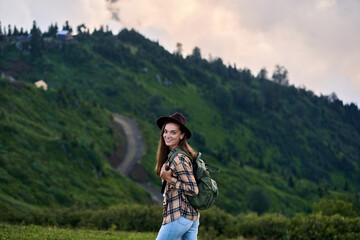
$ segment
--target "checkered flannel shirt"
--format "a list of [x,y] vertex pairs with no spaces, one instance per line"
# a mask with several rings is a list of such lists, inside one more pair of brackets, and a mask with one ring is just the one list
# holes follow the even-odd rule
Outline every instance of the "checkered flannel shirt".
[[[197,220],[199,216],[198,209],[195,209],[190,203],[186,196],[187,195],[193,196],[198,194],[198,187],[195,178],[193,174],[193,168],[191,160],[183,154],[179,153],[174,158],[170,165],[173,175],[171,182],[166,184],[164,193],[163,206],[163,225],[171,222],[176,220],[182,216],[193,221]],[[172,155],[178,148],[176,148],[170,152],[168,156],[168,161]]]

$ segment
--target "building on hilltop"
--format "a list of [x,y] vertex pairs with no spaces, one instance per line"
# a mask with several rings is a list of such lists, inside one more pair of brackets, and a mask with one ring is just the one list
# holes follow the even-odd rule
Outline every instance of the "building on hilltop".
[[58,31],[56,35],[58,40],[66,41],[73,40],[73,36],[72,36],[70,31],[66,30],[61,30],[63,31]]

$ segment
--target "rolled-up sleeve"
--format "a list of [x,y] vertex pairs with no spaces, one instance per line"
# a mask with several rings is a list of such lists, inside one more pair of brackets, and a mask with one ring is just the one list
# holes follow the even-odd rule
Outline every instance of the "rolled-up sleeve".
[[178,154],[178,155],[174,157],[173,161],[170,167],[172,170],[174,174],[170,183],[170,188],[174,188],[176,189],[181,193],[191,196],[197,195],[199,190],[193,173],[193,167],[190,159],[186,156],[182,154]]

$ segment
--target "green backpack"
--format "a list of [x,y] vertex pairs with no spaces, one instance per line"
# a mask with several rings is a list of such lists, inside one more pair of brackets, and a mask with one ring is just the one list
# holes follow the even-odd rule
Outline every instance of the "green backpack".
[[193,166],[193,173],[199,189],[198,195],[192,196],[187,196],[188,199],[192,206],[200,210],[204,210],[210,208],[215,202],[218,196],[218,189],[217,184],[210,176],[210,172],[220,172],[220,170],[216,168],[206,164],[201,158],[201,153],[199,152],[195,160],[194,160],[185,152],[181,150],[177,150],[171,157],[169,160],[169,166],[177,154],[177,153],[181,153],[189,157],[192,162]]

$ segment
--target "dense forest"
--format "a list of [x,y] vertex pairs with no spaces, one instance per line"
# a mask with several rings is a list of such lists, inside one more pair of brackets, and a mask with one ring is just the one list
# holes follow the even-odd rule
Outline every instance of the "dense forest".
[[[103,119],[101,123],[97,119],[104,112],[120,113],[136,119],[142,131],[147,150],[141,163],[147,174],[142,180],[159,187],[159,181],[154,173],[156,147],[159,133],[154,121],[159,116],[181,111],[187,118],[194,137],[189,141],[197,151],[201,151],[208,162],[220,168],[222,172],[213,176],[218,182],[220,193],[216,206],[227,212],[236,214],[254,211],[259,213],[274,212],[292,215],[298,212],[311,213],[314,203],[322,198],[338,199],[351,203],[359,215],[360,163],[360,112],[356,104],[345,104],[333,94],[328,96],[317,96],[310,90],[291,85],[285,67],[277,65],[270,77],[266,68],[255,74],[245,67],[241,69],[235,65],[225,65],[220,58],[207,60],[201,56],[201,49],[195,46],[192,54],[183,57],[180,43],[176,52],[170,53],[156,42],[151,41],[133,29],[123,29],[117,34],[104,27],[91,31],[84,25],[77,26],[77,34],[63,40],[59,39],[57,33],[60,29],[56,24],[50,26],[46,32],[41,32],[34,22],[30,33],[16,27],[0,28],[0,69],[4,78],[1,82],[1,167],[1,177],[8,179],[1,182],[1,196],[12,196],[20,193],[22,189],[6,190],[10,180],[16,187],[37,188],[29,179],[35,171],[47,172],[50,167],[43,161],[19,175],[14,169],[30,165],[34,158],[46,157],[48,153],[44,150],[51,141],[56,145],[65,140],[74,145],[81,163],[84,146],[97,154],[94,161],[100,161],[102,165],[108,166],[104,156],[116,148],[113,141],[98,139],[99,134],[99,123],[107,127],[110,123]],[[61,129],[66,126],[80,113],[74,109],[64,115],[61,108],[51,111],[41,111],[36,101],[47,102],[49,108],[73,98],[88,104],[89,108],[83,113],[88,119],[76,127]],[[32,94],[34,89],[15,88],[20,84],[31,84],[41,79],[45,80],[52,92]],[[34,112],[45,113],[43,119],[48,119],[38,127],[34,124],[40,117],[32,119]],[[51,138],[37,144],[30,144],[41,134]],[[71,196],[63,193],[61,202],[71,203]],[[72,32],[72,27],[66,22],[62,29]],[[68,157],[64,155],[53,160],[60,163]],[[31,113],[27,111],[27,101],[33,103]],[[14,157],[14,144],[22,147]],[[4,83],[8,78],[16,80],[16,84]],[[57,115],[62,116],[61,122],[53,123]],[[54,133],[56,129],[65,133],[64,137]],[[93,127],[86,126],[92,121],[99,122]],[[26,198],[18,198],[27,203],[34,203]],[[32,133],[24,136],[22,129]],[[124,202],[131,202],[131,194]],[[27,95],[34,97],[23,101]],[[92,113],[103,109],[101,114]],[[48,130],[42,128],[48,124]],[[86,132],[82,140],[78,140]],[[115,181],[130,181],[123,179]]]

